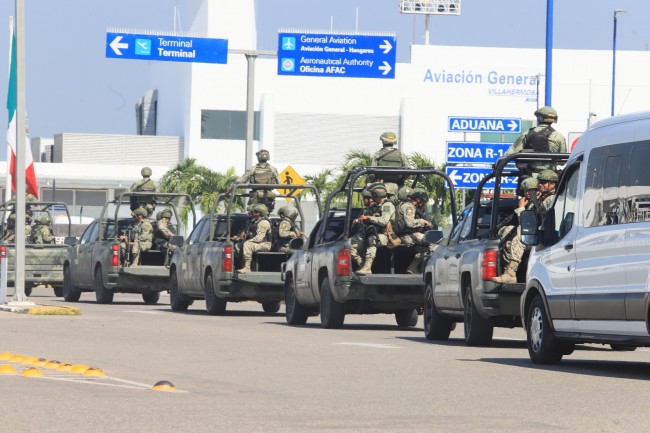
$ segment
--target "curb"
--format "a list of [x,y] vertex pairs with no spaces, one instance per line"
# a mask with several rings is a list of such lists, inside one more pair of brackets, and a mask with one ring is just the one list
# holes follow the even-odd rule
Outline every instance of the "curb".
[[20,306],[0,305],[0,311],[5,311],[22,314],[39,315],[80,315],[81,311],[79,307],[57,306],[44,305],[28,306]]

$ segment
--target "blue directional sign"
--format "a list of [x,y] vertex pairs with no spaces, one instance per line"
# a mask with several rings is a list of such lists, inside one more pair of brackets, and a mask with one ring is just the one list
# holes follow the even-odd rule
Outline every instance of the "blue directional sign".
[[448,132],[469,132],[504,133],[521,133],[521,118],[495,118],[473,117],[457,117],[449,116]]
[[228,40],[160,35],[151,35],[107,32],[106,39],[106,58],[117,58],[143,60],[152,60],[182,62],[211,63],[227,64]]
[[482,163],[489,164],[493,163],[505,153],[511,145],[507,143],[473,142],[447,142],[447,153],[446,162],[454,164],[461,163]]
[[314,76],[371,78],[385,78],[394,79],[395,75],[396,45],[396,37],[392,35],[386,36],[350,34],[329,34],[279,33],[278,46],[278,75]]
[[[482,167],[464,167],[452,166],[450,167],[446,167],[446,173],[451,179],[454,184],[454,188],[459,189],[475,189],[483,178],[492,172],[492,168]],[[517,176],[507,176],[502,176],[500,185],[501,189],[515,189],[517,185]],[[494,188],[494,179],[492,179],[485,184],[487,188]]]

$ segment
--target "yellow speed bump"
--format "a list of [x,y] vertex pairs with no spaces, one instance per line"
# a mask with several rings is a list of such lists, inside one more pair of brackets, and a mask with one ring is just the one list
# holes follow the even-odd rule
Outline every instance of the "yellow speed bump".
[[81,364],[77,364],[79,365],[73,365],[70,371],[73,373],[80,374],[84,374],[89,368],[88,366]]
[[81,311],[79,307],[57,306],[51,306],[43,305],[30,308],[27,311],[28,314],[33,315],[80,315]]
[[26,356],[20,363],[24,365],[33,365],[37,360],[37,358],[32,356]]
[[61,362],[54,360],[53,360],[45,363],[44,368],[49,369],[57,369],[61,364]]
[[13,357],[13,354],[9,352],[4,352],[0,353],[0,360],[2,361],[6,361]]
[[48,361],[44,358],[40,358],[38,359],[32,363],[32,366],[37,367],[44,367]]
[[16,374],[16,368],[10,365],[0,365],[0,375],[3,375]]
[[104,373],[101,369],[97,368],[88,368],[85,373],[82,373],[86,376],[98,377],[102,377],[106,375]]
[[10,362],[17,363],[21,363],[24,359],[25,357],[22,355],[13,355],[9,360]]
[[154,385],[152,389],[158,391],[172,391],[176,390],[176,388],[171,382],[167,381],[159,381]]
[[65,364],[61,364],[56,370],[58,371],[69,372],[72,370],[72,364],[66,363]]
[[21,374],[22,376],[29,377],[43,376],[43,373],[39,370],[35,368],[31,367],[22,371]]

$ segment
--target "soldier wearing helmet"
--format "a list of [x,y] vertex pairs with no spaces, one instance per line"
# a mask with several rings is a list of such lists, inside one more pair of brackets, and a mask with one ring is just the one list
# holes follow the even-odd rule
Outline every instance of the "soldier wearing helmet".
[[[150,167],[143,167],[141,170],[142,179],[133,183],[128,190],[131,192],[141,192],[152,193],[157,191],[157,187],[154,181],[151,179],[152,171]],[[139,197],[135,196],[130,198],[131,204],[131,210],[133,211],[142,206],[147,212],[147,217],[153,213],[156,205],[154,196],[148,197]]]
[[557,185],[558,179],[558,175],[554,170],[546,169],[541,172],[538,176],[540,196],[539,199],[542,212],[546,212],[550,207],[552,203],[553,199],[555,195],[555,190]]
[[[552,124],[558,122],[558,116],[556,110],[548,106],[544,106],[534,112],[538,125],[524,132],[503,155],[505,156],[520,152],[523,150],[531,150],[535,152],[552,153],[567,153],[566,140],[564,136],[553,128]],[[530,162],[528,169],[530,175],[537,176],[544,169],[549,168],[548,163]]]
[[242,273],[251,272],[251,266],[253,253],[258,252],[266,252],[271,251],[272,241],[271,223],[268,219],[268,210],[265,204],[258,203],[253,206],[253,224],[254,236],[243,243],[243,254],[244,266],[236,271]]
[[16,214],[12,212],[8,215],[3,235],[3,239],[5,243],[12,243],[15,241],[15,237],[16,231],[15,233],[16,224],[15,226],[16,218]]
[[156,224],[154,229],[153,244],[154,249],[166,252],[169,250],[169,238],[177,233],[171,223],[171,219],[173,215],[172,211],[169,209],[165,209],[158,212],[156,216]]
[[372,273],[371,268],[376,256],[377,246],[384,246],[388,245],[388,238],[386,234],[386,227],[388,223],[394,220],[395,214],[395,208],[392,202],[386,199],[387,195],[386,186],[382,183],[374,183],[368,186],[368,190],[371,192],[373,201],[376,205],[377,214],[373,215],[361,215],[358,219],[362,222],[366,222],[376,228],[376,234],[369,230],[366,231],[365,246],[365,256],[363,266],[355,272],[360,275],[364,275]]
[[[373,231],[376,235],[376,226],[372,226],[368,223],[365,223],[358,218],[357,218],[352,221],[350,233],[351,251],[351,258],[358,268],[361,267],[363,259],[365,240],[369,230]],[[366,188],[361,191],[361,195],[363,203],[363,208],[360,215],[369,215],[367,216],[379,215],[378,209],[372,198],[372,194],[369,189]]]
[[[277,169],[269,163],[270,155],[269,150],[262,149],[255,153],[259,163],[250,168],[233,183],[236,184],[247,183],[252,184],[280,184],[279,175]],[[269,189],[264,189],[260,190],[252,189],[249,195],[249,204],[253,204],[260,203],[264,204],[272,210],[274,206],[275,196]],[[228,188],[227,192],[232,191],[232,186]]]
[[[147,219],[148,213],[144,208],[141,207],[136,209],[132,212],[134,219],[128,231],[130,235],[121,235],[117,238],[121,241],[121,250],[123,259],[134,268],[140,265],[140,257],[142,252],[152,249],[153,235],[153,228],[151,222]],[[129,263],[128,251],[130,250],[131,259]]]
[[[398,167],[409,168],[409,162],[405,155],[396,147],[394,147],[397,143],[397,138],[394,132],[385,132],[379,137],[383,147],[372,156],[371,166],[388,167]],[[401,175],[376,175],[373,180],[384,182],[389,191],[397,190],[404,180]]]
[[402,245],[412,246],[416,245],[416,253],[406,272],[412,274],[418,273],[420,264],[423,257],[423,252],[427,251],[424,241],[424,232],[431,227],[430,221],[419,216],[418,211],[418,207],[423,196],[422,189],[414,190],[410,188],[402,187],[398,193],[404,196],[404,201],[400,203],[396,211],[395,221],[393,225],[395,231],[400,237]]
[[288,247],[291,240],[305,235],[300,231],[295,222],[299,213],[294,207],[286,205],[281,207],[278,211],[278,215],[280,216],[281,220],[278,225],[278,244],[273,246],[273,249],[288,254],[292,254],[293,250]]
[[31,242],[35,244],[52,244],[56,241],[50,230],[49,226],[51,222],[49,216],[45,215],[39,215],[35,220],[35,226],[32,232],[32,237]]

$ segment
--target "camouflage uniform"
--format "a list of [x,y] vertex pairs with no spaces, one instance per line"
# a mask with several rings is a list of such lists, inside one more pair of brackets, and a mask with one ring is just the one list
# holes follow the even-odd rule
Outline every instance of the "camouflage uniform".
[[252,256],[254,252],[264,252],[271,251],[271,225],[268,219],[264,218],[258,220],[255,226],[255,236],[245,241],[243,245],[244,268],[238,270],[239,273],[250,272],[251,268]]
[[410,201],[407,201],[400,204],[396,213],[396,221],[403,221],[403,224],[398,224],[404,226],[404,230],[399,233],[402,245],[409,246],[416,245],[416,252],[412,261],[407,269],[407,273],[417,273],[421,261],[423,257],[423,252],[427,252],[428,248],[421,249],[420,246],[424,246],[424,232],[430,225],[429,221],[422,218],[418,218],[418,213],[415,204]]
[[[132,267],[137,267],[140,263],[140,256],[141,252],[151,250],[153,239],[153,228],[149,220],[145,218],[141,221],[134,221],[132,228],[133,241],[127,239],[120,244],[122,253],[124,257],[126,253],[127,241],[131,241]],[[136,210],[136,216],[138,211]]]
[[[363,267],[356,272],[362,275],[371,273],[371,268],[376,256],[377,249],[377,245],[384,246],[388,245],[388,239],[385,233],[386,226],[390,221],[394,220],[395,210],[393,203],[385,199],[386,195],[386,189],[384,185],[380,183],[368,187],[373,194],[373,199],[377,204],[379,215],[370,216],[366,221],[377,228],[377,234],[373,234],[367,235],[365,239],[366,245],[365,257]],[[377,193],[378,190],[382,192],[379,196]],[[378,199],[384,197],[383,201]]]
[[[376,227],[371,227],[363,222],[358,220],[354,220],[351,230],[352,230],[352,235],[350,239],[351,247],[351,258],[357,265],[357,267],[361,267],[363,259],[363,255],[365,255],[365,241],[369,229],[376,232]],[[379,215],[379,210],[375,204],[371,200],[363,210],[361,215]]]
[[[142,179],[133,183],[128,190],[131,192],[157,192],[157,187],[154,181],[150,178],[151,174],[151,169],[148,167],[144,167],[141,171]],[[150,216],[155,208],[155,201],[153,198],[137,197],[131,197],[131,209],[132,211],[142,206],[147,212],[147,217]]]
[[301,237],[301,233],[299,229],[295,226],[293,221],[289,217],[284,217],[279,224],[278,229],[278,236],[280,244],[279,252],[283,252],[287,254],[292,254],[294,250],[289,247],[289,242],[293,239]]
[[[265,148],[256,153],[258,160],[258,164],[250,168],[233,183],[238,184],[245,183],[254,184],[280,184],[280,178],[277,169],[268,163],[269,157],[269,152]],[[270,191],[252,189],[250,193],[248,204],[253,205],[259,203],[264,203],[271,211],[275,198],[275,194]]]
[[54,237],[51,233],[48,225],[50,221],[48,217],[39,217],[35,225],[36,226],[31,235],[32,237],[32,243],[37,244],[53,244],[55,241]]
[[153,242],[153,246],[155,249],[163,251],[169,248],[168,242],[170,238],[176,234],[174,229],[171,223],[171,212],[166,210],[159,213],[157,217],[157,223],[154,232]]

